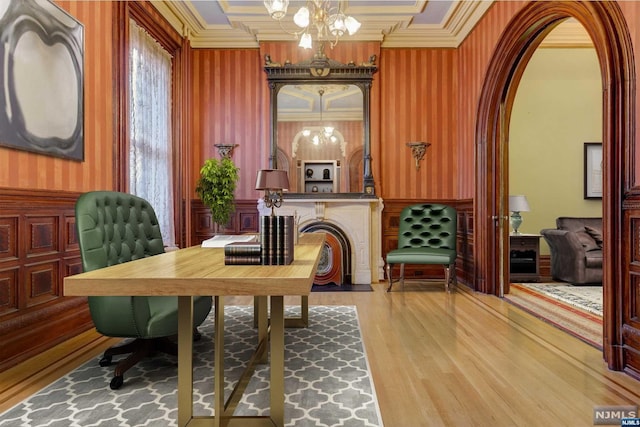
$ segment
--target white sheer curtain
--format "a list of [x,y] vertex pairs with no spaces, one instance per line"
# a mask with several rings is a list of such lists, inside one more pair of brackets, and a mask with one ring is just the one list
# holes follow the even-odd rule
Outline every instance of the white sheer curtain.
[[171,136],[171,84],[172,56],[146,32],[132,20],[130,20],[130,158],[130,192],[149,201],[152,205],[158,217],[165,246],[175,247],[175,238]]

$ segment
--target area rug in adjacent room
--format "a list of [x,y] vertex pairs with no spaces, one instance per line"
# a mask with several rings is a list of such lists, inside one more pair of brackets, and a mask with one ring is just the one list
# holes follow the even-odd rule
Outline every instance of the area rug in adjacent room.
[[[285,425],[290,426],[382,426],[377,400],[360,332],[356,308],[352,306],[311,306],[309,313],[310,326],[306,328],[293,328],[285,330]],[[113,374],[113,366],[101,368],[97,357],[9,410],[0,415],[0,427],[30,426],[102,426],[174,426],[177,419],[177,358],[163,355],[140,362],[125,374],[125,383],[120,390],[110,390],[109,383]],[[226,306],[225,311],[225,359],[226,399],[241,374],[255,347],[257,332],[253,327],[253,306]],[[194,415],[213,416],[213,324],[211,315],[199,329],[204,336],[194,344]],[[269,366],[259,364],[236,411],[237,415],[259,416],[269,414]],[[287,307],[287,316],[299,316],[299,307]]]
[[[511,284],[509,293],[504,296],[506,300],[539,318],[563,330],[597,348],[602,349],[603,322],[602,316],[594,313],[594,309],[597,309],[597,299],[593,298],[578,304],[578,299],[574,298],[571,304],[560,299],[555,295],[549,294],[551,288],[547,289],[547,293],[537,290],[538,287],[548,286],[545,284],[521,284]],[[565,299],[569,298],[565,294]]]
[[581,309],[597,315],[602,316],[603,312],[602,308],[603,290],[601,285],[596,286],[582,285],[573,285],[569,283],[560,282],[540,283],[520,283],[517,285],[543,294]]
[[321,285],[315,284],[312,287],[312,292],[341,292],[346,291],[365,292],[369,292],[374,290],[370,284],[348,284],[336,285],[332,283],[328,284]]

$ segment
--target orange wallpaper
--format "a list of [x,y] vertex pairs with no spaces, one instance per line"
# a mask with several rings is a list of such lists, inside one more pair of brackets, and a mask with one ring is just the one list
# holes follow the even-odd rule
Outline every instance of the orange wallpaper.
[[[381,172],[377,177],[381,182],[383,198],[421,199],[429,198],[444,199],[456,198],[459,178],[457,165],[458,141],[456,125],[457,121],[458,63],[455,49],[382,49],[379,77],[381,81],[381,100],[380,113],[381,121],[380,152]],[[414,159],[406,142],[423,141],[431,143],[424,158],[420,163],[420,170],[416,169]]]
[[256,199],[261,196],[254,189],[257,169],[266,167],[269,152],[268,135],[268,93],[265,76],[262,70],[262,62],[257,49],[192,49],[192,104],[194,114],[192,119],[193,167],[191,174],[193,189],[198,178],[200,168],[205,160],[212,157],[220,158],[214,144],[238,144],[233,154],[233,160],[240,169],[240,178],[236,192],[236,199]]
[[111,84],[112,78],[112,58],[111,27],[112,7],[111,2],[79,1],[55,1],[59,5],[82,23],[85,31],[84,84],[85,113],[84,117],[85,151],[85,162],[79,162],[0,147],[0,186],[12,188],[81,191],[100,188],[111,188],[112,182],[113,109]]
[[510,20],[527,2],[519,1],[509,2],[495,2],[476,27],[457,50],[457,54],[459,62],[458,97],[456,109],[458,116],[458,137],[459,153],[458,160],[459,180],[457,194],[459,199],[473,198],[475,194],[475,137],[477,109],[487,66],[501,33]]
[[[342,62],[364,62],[373,54],[377,55],[379,69],[372,88],[372,164],[378,194],[385,198],[472,198],[475,193],[475,136],[477,105],[489,58],[503,29],[526,1],[509,2],[495,2],[473,31],[458,49],[380,49],[380,42],[341,42],[332,50],[327,50],[327,56]],[[214,143],[237,143],[234,159],[241,169],[241,181],[237,197],[244,199],[259,196],[252,188],[256,170],[268,165],[268,92],[263,67],[265,54],[270,53],[272,60],[298,62],[308,58],[314,53],[297,48],[295,43],[263,42],[258,49],[192,49],[191,120],[193,155],[189,181],[194,185],[200,166],[206,157],[217,156]],[[110,188],[112,184],[113,139],[112,46],[111,38],[112,2],[57,0],[58,4],[82,22],[85,28],[85,162],[77,162],[0,147],[0,186],[15,188],[58,189],[80,191],[97,188]],[[640,41],[638,21],[640,2],[618,2],[626,17],[633,41]],[[424,140],[432,143],[417,172],[406,144],[415,140]]]

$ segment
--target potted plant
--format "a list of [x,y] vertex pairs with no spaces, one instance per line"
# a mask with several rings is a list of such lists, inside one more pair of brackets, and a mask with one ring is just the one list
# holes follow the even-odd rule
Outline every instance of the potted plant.
[[238,169],[230,158],[224,157],[220,160],[213,158],[206,160],[200,171],[200,176],[196,186],[196,192],[204,205],[211,209],[212,221],[220,226],[228,224],[231,218],[231,214],[235,211],[234,197],[234,193],[239,176]]

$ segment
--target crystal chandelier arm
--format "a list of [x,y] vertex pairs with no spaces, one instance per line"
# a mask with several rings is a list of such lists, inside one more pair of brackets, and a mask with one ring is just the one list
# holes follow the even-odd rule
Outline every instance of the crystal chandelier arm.
[[287,13],[287,8],[289,4],[289,0],[264,0],[264,4],[272,18],[278,20],[280,27],[285,33],[300,37],[299,46],[305,48],[312,48],[313,42],[311,34],[313,26],[317,34],[317,40],[321,42],[329,41],[332,49],[337,44],[340,38],[347,32],[351,35],[355,34],[361,25],[354,17],[346,15],[343,11],[343,0],[338,0],[338,6],[331,7],[331,1],[323,0],[307,0],[306,5],[300,8],[294,15],[293,20],[296,25],[302,29],[299,31],[291,31],[286,29],[283,25],[281,21]]
[[297,37],[304,33],[306,29],[307,28],[304,28],[299,31],[291,31],[285,28],[282,22],[282,20],[278,19],[280,20],[277,20],[282,31],[283,31],[286,33],[294,36]]
[[310,12],[308,8],[306,7],[301,7],[295,15],[294,14],[293,20],[295,24],[299,27],[303,29],[305,29],[309,26],[310,20]]

